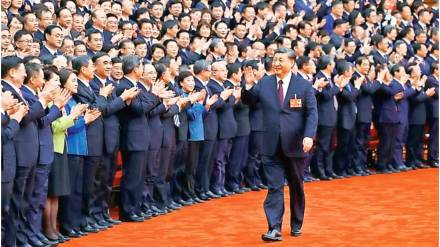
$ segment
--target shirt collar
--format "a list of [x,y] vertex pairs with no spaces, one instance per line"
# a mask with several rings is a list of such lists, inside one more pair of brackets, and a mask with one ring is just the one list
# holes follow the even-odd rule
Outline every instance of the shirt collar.
[[130,78],[126,76],[124,77],[134,85],[132,86],[137,86],[137,81],[134,81]]
[[52,49],[48,46],[47,45],[46,43],[45,45],[46,49],[54,56],[58,54],[56,54],[57,52],[57,51]]
[[96,74],[96,78],[100,81],[103,86],[105,86],[107,81],[107,79],[103,79],[97,75]]
[[206,87],[208,83],[208,82],[209,81],[205,82],[203,80],[196,76],[196,77],[202,84],[202,85]]
[[3,79],[1,79],[5,82],[15,90],[16,92],[20,94],[21,93],[20,89],[11,82],[7,80]]
[[303,73],[304,72],[298,71],[298,74],[302,76],[304,79],[309,80],[309,76],[308,75]]
[[283,81],[283,85],[289,85],[291,79],[292,73],[287,73],[289,74],[282,79],[277,76],[276,75],[277,82],[281,80]]
[[36,96],[36,92],[30,87],[26,85],[22,85],[25,87],[30,91],[31,91],[32,94]]

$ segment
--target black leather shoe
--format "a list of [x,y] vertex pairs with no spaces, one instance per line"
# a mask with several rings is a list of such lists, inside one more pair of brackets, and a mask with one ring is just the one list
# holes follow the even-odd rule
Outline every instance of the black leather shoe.
[[25,247],[31,247],[33,246],[27,243],[25,243],[23,244],[18,245],[16,246]]
[[266,233],[262,235],[262,240],[265,241],[271,242],[274,241],[282,241],[282,237],[281,232],[275,229],[271,230],[270,230]]
[[68,237],[71,238],[78,238],[82,236],[77,232],[74,230],[70,230],[72,231],[62,231],[62,233],[63,235]]
[[431,161],[430,166],[434,168],[439,168],[439,163],[437,162],[432,162]]
[[295,237],[299,237],[303,234],[302,233],[300,229],[295,229],[297,230],[292,230],[291,232],[291,236]]
[[251,190],[251,188],[247,187],[242,187],[241,190],[243,190],[245,192],[250,192]]
[[101,225],[97,223],[94,223],[90,224],[91,226],[101,231],[102,230],[104,230],[108,228],[108,227]]
[[121,220],[124,222],[142,222],[144,221],[143,217],[140,217],[134,214],[129,215],[124,217],[121,217]]
[[320,176],[319,179],[322,180],[327,181],[331,181],[332,179],[332,177],[326,176]]
[[214,199],[220,198],[222,196],[212,193],[214,192],[209,191],[205,193],[206,196]]
[[89,234],[86,232],[84,232],[80,230],[76,230],[77,233],[81,235],[79,236],[86,236]]
[[57,240],[52,241],[45,237],[42,233],[38,233],[37,236],[39,240],[43,243],[47,245],[55,245],[59,243],[58,241],[55,241]]
[[65,236],[59,233],[57,233],[59,241],[62,242],[70,241],[70,237]]
[[105,220],[100,220],[102,221],[98,221],[97,224],[104,227],[108,228],[112,228],[113,226],[113,225]]
[[81,231],[88,233],[95,233],[99,232],[99,229],[96,228],[90,225],[88,225],[86,226],[81,228]]
[[192,198],[196,203],[200,203],[205,202],[198,197],[196,196],[193,198]]
[[376,173],[379,174],[388,174],[393,173],[391,171],[386,168],[382,169],[377,169]]
[[331,177],[335,179],[342,179],[343,177],[344,176],[340,176],[335,173],[333,173],[329,175],[331,176]]
[[172,211],[180,209],[180,208],[177,207],[171,204],[167,206],[166,207],[166,208]]
[[163,211],[165,210],[160,209],[157,207],[153,205],[153,206],[150,207],[151,210],[159,215],[163,215],[167,213],[168,212]]
[[203,201],[207,201],[211,199],[207,196],[207,195],[203,193],[203,194],[198,195],[198,198],[202,200]]
[[44,247],[48,245],[44,243],[37,239],[33,238],[29,238],[28,240],[30,245],[36,247]]
[[258,186],[258,187],[264,190],[268,189],[268,187],[267,186],[263,184],[256,185]]
[[122,221],[116,219],[110,218],[106,218],[105,220],[109,223],[114,225],[118,225],[122,223]]
[[418,168],[429,168],[429,166],[427,166],[422,163],[417,163],[416,166]]
[[399,170],[402,171],[407,171],[411,170],[411,169],[403,165],[399,167]]
[[234,193],[225,189],[222,190],[223,195],[221,196],[225,197],[233,195]]
[[151,212],[149,210],[145,210],[141,212],[139,216],[144,218],[144,220],[147,220],[152,218],[153,217]]
[[312,182],[312,181],[311,177],[304,177],[303,181],[306,182]]
[[260,191],[261,189],[260,188],[256,186],[252,186],[251,189],[253,191]]
[[245,192],[245,191],[239,188],[237,190],[236,188],[233,192],[236,194],[241,194]]

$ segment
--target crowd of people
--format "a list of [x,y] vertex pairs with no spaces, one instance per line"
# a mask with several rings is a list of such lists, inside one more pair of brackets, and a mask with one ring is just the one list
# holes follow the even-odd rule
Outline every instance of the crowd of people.
[[[265,125],[273,109],[263,109],[260,104],[242,98],[242,92],[271,75],[280,62],[273,59],[275,54],[284,53],[294,62],[291,71],[295,76],[287,89],[274,80],[273,87],[285,95],[297,81],[305,81],[312,86],[318,115],[314,149],[306,154],[304,175],[295,178],[301,181],[328,180],[379,173],[389,173],[438,166],[438,153],[439,11],[419,0],[384,0],[380,1],[330,0],[225,0],[203,1],[181,0],[140,1],[128,0],[1,0],[1,60],[2,159],[1,168],[2,246],[48,246],[109,228],[124,221],[139,222],[192,204],[253,190],[270,189],[261,156],[270,129]],[[119,151],[122,157],[122,175],[120,189],[119,220],[110,217],[109,204]],[[373,162],[368,155],[370,132],[374,126],[378,133],[377,161]],[[281,111],[298,111],[304,115],[303,100],[295,98],[282,102]],[[428,155],[424,156],[425,135],[429,132]],[[288,145],[303,145],[302,136]]]

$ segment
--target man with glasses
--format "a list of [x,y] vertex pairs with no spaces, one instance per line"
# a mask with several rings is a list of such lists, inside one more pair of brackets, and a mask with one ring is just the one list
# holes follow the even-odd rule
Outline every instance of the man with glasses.
[[58,55],[62,55],[62,53],[57,49],[60,49],[62,45],[62,42],[64,38],[64,35],[61,27],[56,25],[50,25],[45,29],[44,34],[44,42],[41,48],[40,54],[42,58],[44,57],[53,58]]

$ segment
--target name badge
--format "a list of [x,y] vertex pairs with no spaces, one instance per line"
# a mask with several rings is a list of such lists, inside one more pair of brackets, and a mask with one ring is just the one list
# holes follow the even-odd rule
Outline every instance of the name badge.
[[290,100],[290,107],[293,108],[302,108],[302,99],[300,99],[296,98],[296,96],[295,94],[295,98],[291,99]]

